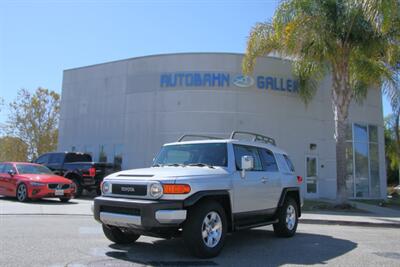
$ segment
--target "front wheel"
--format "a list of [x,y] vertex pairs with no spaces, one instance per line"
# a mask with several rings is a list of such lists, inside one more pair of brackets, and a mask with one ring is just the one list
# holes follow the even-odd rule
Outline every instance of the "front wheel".
[[189,211],[189,215],[183,229],[183,235],[184,241],[188,248],[196,257],[203,258],[209,258],[217,256],[223,248],[227,227],[226,213],[219,203],[215,202],[202,202]]
[[17,200],[21,202],[25,202],[28,201],[28,190],[25,184],[23,183],[22,183],[18,185],[16,194]]
[[291,237],[296,233],[298,222],[298,206],[296,202],[293,198],[289,197],[285,199],[285,201],[281,208],[278,211],[278,223],[273,224],[274,233],[278,236],[281,237]]
[[111,226],[108,226],[104,224],[102,226],[104,235],[111,241],[117,244],[129,244],[134,242],[141,236],[139,235],[130,233],[126,233],[122,232],[119,228]]

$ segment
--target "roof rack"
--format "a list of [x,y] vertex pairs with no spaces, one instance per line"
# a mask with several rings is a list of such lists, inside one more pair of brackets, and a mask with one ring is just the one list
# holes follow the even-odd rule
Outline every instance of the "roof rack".
[[276,146],[276,142],[273,138],[255,133],[249,132],[237,131],[233,131],[230,136],[230,139],[234,139],[235,135],[239,134],[252,136],[253,137],[252,141],[258,142],[262,142],[274,145],[275,146]]
[[182,140],[188,137],[194,137],[208,139],[222,139],[222,138],[210,136],[202,135],[184,134],[186,135],[183,135],[179,138],[177,142],[179,142],[184,141]]

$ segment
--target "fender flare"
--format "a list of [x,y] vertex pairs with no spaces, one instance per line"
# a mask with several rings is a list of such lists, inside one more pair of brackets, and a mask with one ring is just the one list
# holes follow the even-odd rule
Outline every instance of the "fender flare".
[[301,198],[300,189],[297,187],[288,187],[283,189],[278,203],[278,208],[282,207],[285,200],[286,196],[289,192],[294,192],[298,194],[298,198],[299,214],[299,218],[301,215]]

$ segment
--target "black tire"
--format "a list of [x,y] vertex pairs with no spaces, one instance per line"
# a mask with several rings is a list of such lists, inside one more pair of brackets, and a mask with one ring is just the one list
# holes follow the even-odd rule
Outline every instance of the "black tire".
[[[278,236],[281,237],[291,237],[296,233],[298,222],[298,205],[296,201],[292,198],[291,197],[287,197],[284,202],[282,206],[282,207],[279,208],[277,215],[278,223],[273,224],[274,233]],[[288,216],[289,218],[288,223],[286,220]]]
[[28,195],[28,191],[27,187],[24,183],[20,183],[17,188],[16,195],[17,200],[21,202],[27,202],[29,200]]
[[119,228],[111,226],[108,226],[104,224],[102,226],[104,235],[111,241],[114,243],[119,244],[128,244],[133,243],[141,236],[139,235],[130,233],[126,233],[122,232]]
[[82,194],[83,189],[81,184],[77,178],[69,178],[75,185],[75,197],[77,198],[81,196]]
[[[227,223],[226,214],[222,206],[218,202],[212,201],[205,202],[201,202],[189,210],[187,220],[183,227],[183,238],[186,245],[190,252],[195,256],[199,258],[209,258],[217,256],[221,251],[223,247],[227,229]],[[220,221],[222,225],[219,231],[211,231],[211,228],[205,228],[206,216],[208,221],[212,221],[211,225],[217,226],[216,221]],[[206,245],[205,240],[209,240],[213,233],[217,235],[214,246],[210,246]],[[203,239],[203,232],[208,236]],[[212,244],[214,241],[214,237],[212,237]],[[215,217],[214,213],[219,214]],[[214,214],[214,219],[211,218]],[[219,242],[217,240],[219,235]]]
[[62,197],[61,196],[60,201],[65,203],[70,201],[72,199],[69,197]]

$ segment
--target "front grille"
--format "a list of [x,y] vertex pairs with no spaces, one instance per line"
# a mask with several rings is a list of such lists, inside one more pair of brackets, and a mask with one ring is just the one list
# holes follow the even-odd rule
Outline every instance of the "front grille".
[[119,207],[109,206],[101,206],[100,208],[100,212],[107,212],[121,214],[127,215],[131,215],[140,216],[140,209],[134,208]]
[[136,185],[130,184],[112,184],[112,194],[128,195],[137,196],[146,196],[147,192],[147,185],[140,185],[134,184]]
[[69,184],[65,184],[51,183],[52,184],[48,184],[48,188],[54,190],[59,189],[57,190],[61,189],[64,190],[69,188],[70,186]]

